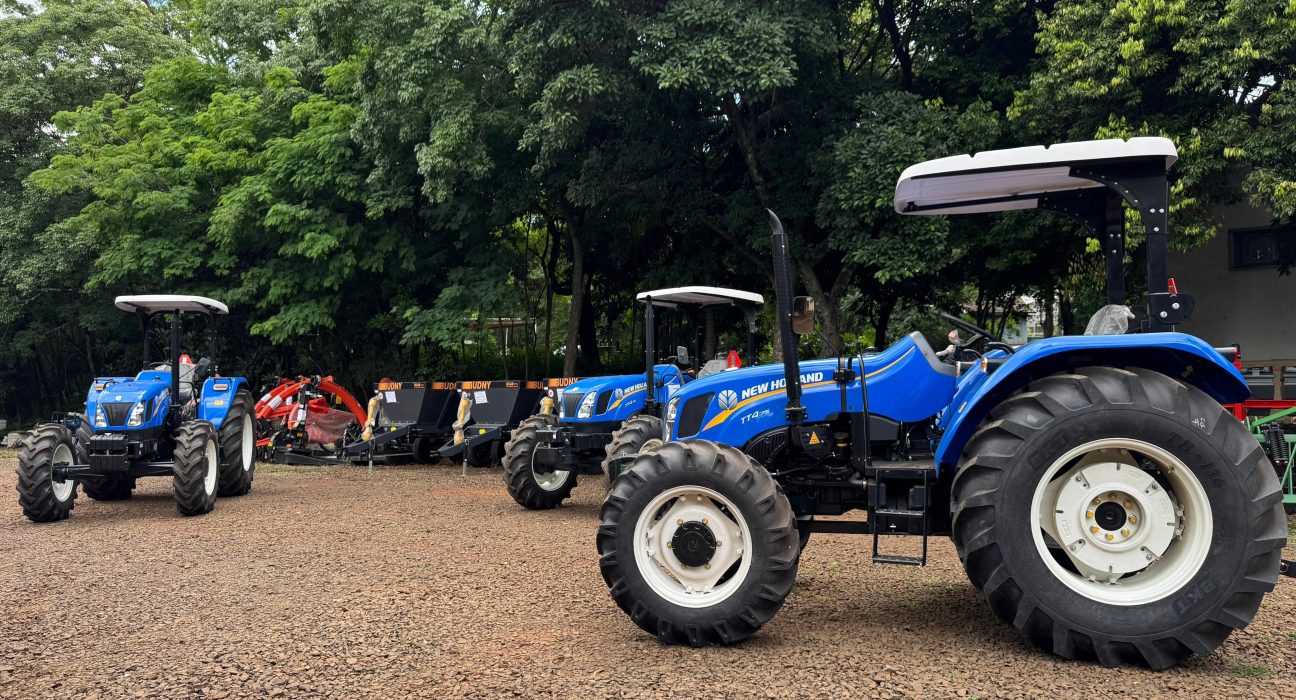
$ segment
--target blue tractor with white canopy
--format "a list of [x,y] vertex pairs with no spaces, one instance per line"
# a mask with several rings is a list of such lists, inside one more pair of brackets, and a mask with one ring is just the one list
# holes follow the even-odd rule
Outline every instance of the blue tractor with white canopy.
[[[503,458],[505,484],[514,501],[529,509],[557,508],[576,485],[577,474],[604,475],[607,482],[614,478],[626,456],[636,454],[650,440],[660,441],[662,430],[660,409],[674,392],[694,379],[687,346],[676,346],[675,353],[658,364],[656,311],[670,309],[692,312],[694,348],[693,357],[700,356],[700,313],[732,307],[742,312],[747,330],[746,362],[755,363],[755,312],[764,301],[760,294],[716,287],[690,286],[638,293],[637,300],[644,305],[646,371],[638,374],[585,378],[566,386],[559,395],[557,415],[542,412],[523,421],[512,433]],[[725,371],[738,359],[735,350],[728,359],[710,358],[696,373],[698,378]]]
[[[1288,535],[1277,473],[1254,437],[1220,405],[1248,397],[1247,383],[1230,362],[1232,352],[1173,329],[1190,317],[1192,298],[1176,290],[1167,273],[1168,170],[1178,156],[1172,142],[1162,138],[1133,138],[994,151],[924,162],[904,171],[895,190],[895,210],[903,215],[939,215],[1024,209],[1047,209],[1074,217],[1101,243],[1106,260],[1108,304],[1093,324],[1108,334],[1049,338],[1014,348],[983,329],[949,316],[968,336],[939,354],[916,332],[876,354],[799,362],[796,336],[813,331],[813,300],[795,296],[788,237],[770,212],[782,363],[731,372],[690,383],[669,399],[665,441],[635,455],[605,496],[597,538],[601,571],[615,601],[639,626],[667,642],[698,646],[735,643],[752,635],[775,615],[794,584],[801,551],[813,532],[869,535],[874,563],[920,565],[926,562],[928,536],[950,535],[973,586],[988,599],[995,613],[1038,647],[1066,658],[1164,668],[1210,652],[1250,621],[1289,563],[1279,559]],[[1134,211],[1145,232],[1148,299],[1133,313],[1124,305],[1125,211]],[[917,539],[904,555],[880,544],[903,534]],[[867,519],[836,517],[861,511]]]
[[[211,512],[217,496],[239,496],[250,492],[255,470],[254,402],[245,378],[221,376],[212,358],[215,354],[211,325],[214,316],[229,313],[225,304],[202,296],[171,295],[117,296],[115,306],[139,317],[144,337],[143,369],[135,375],[95,377],[87,395],[84,414],[69,414],[63,421],[38,425],[24,442],[19,455],[17,491],[23,512],[33,522],[50,522],[68,518],[79,489],[95,500],[120,500],[129,498],[139,477],[171,476],[177,510],[186,517]],[[207,318],[208,355],[194,363],[181,350],[184,317],[196,315]],[[169,352],[164,362],[152,362],[149,356],[149,334],[155,320],[170,317]]]

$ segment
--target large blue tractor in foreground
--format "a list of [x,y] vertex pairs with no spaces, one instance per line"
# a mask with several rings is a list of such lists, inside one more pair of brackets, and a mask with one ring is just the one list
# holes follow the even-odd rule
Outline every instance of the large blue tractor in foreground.
[[[971,336],[939,354],[916,332],[875,355],[797,362],[797,335],[813,330],[813,303],[794,294],[788,239],[771,213],[783,364],[739,370],[692,382],[671,396],[664,444],[640,451],[613,484],[603,504],[597,539],[602,573],[614,599],[636,624],[667,642],[699,646],[745,640],[775,615],[794,584],[800,553],[813,532],[870,535],[875,563],[923,565],[930,535],[950,535],[971,581],[999,616],[1039,647],[1066,658],[1167,667],[1212,650],[1251,620],[1286,565],[1279,558],[1288,536],[1276,470],[1247,429],[1220,406],[1249,396],[1248,386],[1223,351],[1173,328],[1191,314],[1192,298],[1176,290],[1166,271],[1168,169],[1178,154],[1166,138],[1135,138],[986,152],[925,162],[906,169],[896,187],[895,208],[904,215],[952,214],[1040,208],[1075,216],[1101,242],[1108,264],[1108,303],[1092,325],[1101,335],[1049,338],[1015,349],[981,328],[954,319]],[[1139,215],[1146,237],[1148,300],[1135,314],[1124,303],[1124,204]],[[881,543],[898,534],[921,538],[907,555],[885,552]],[[866,512],[868,520],[835,518],[850,511]]]
[[[116,307],[138,315],[144,332],[143,370],[134,376],[95,378],[87,396],[84,414],[70,414],[64,421],[37,426],[23,444],[19,456],[17,489],[22,510],[32,522],[51,522],[69,517],[79,488],[96,501],[129,499],[138,477],[171,476],[177,508],[182,515],[191,516],[211,512],[217,496],[241,496],[251,489],[255,466],[254,401],[244,378],[220,376],[210,356],[193,363],[181,351],[182,319],[193,313],[207,318],[209,339],[212,316],[229,313],[226,305],[206,297],[174,295],[117,296]],[[149,332],[154,320],[170,315],[169,356],[165,362],[149,362]]]
[[[517,503],[529,509],[557,508],[572,493],[578,474],[604,475],[610,482],[629,455],[636,454],[650,440],[660,441],[662,430],[660,411],[674,392],[695,378],[686,369],[690,363],[687,346],[678,346],[664,364],[658,364],[656,312],[665,308],[693,312],[693,330],[700,331],[700,312],[734,307],[743,313],[747,334],[746,352],[748,364],[755,363],[755,312],[764,301],[760,294],[716,287],[690,286],[638,293],[637,300],[644,305],[646,371],[639,374],[585,378],[565,386],[557,398],[558,414],[540,413],[523,421],[512,433],[503,458],[505,486]],[[730,369],[730,362],[718,358],[707,361],[696,373],[699,378]],[[694,357],[700,356],[700,332],[694,332]]]

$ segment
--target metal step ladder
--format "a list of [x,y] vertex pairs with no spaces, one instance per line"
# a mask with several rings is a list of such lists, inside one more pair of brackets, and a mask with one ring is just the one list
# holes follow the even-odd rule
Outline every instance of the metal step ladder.
[[[930,525],[928,517],[933,469],[914,469],[914,463],[898,463],[892,468],[879,464],[872,469],[874,478],[870,479],[868,519],[872,536],[872,561],[877,564],[924,566],[927,560]],[[885,505],[885,489],[888,484],[907,484],[916,487],[920,481],[914,477],[920,475],[923,497],[919,508],[900,508]],[[880,553],[880,538],[884,535],[901,535],[922,536],[921,556],[912,556]]]

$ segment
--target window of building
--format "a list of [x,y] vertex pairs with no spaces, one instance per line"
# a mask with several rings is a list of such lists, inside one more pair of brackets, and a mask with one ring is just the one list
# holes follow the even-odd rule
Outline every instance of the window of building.
[[1230,269],[1240,269],[1290,266],[1296,256],[1296,226],[1283,226],[1261,227],[1230,230]]

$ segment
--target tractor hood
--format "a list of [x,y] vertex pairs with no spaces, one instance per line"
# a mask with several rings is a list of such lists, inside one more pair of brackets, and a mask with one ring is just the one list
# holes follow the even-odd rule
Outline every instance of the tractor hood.
[[[564,423],[587,422],[621,421],[643,409],[647,391],[646,373],[585,378],[566,387],[562,393],[560,417]],[[654,372],[658,402],[663,402],[687,380],[675,365],[655,365]],[[585,418],[580,417],[580,406],[588,400],[593,404]],[[591,393],[595,398],[589,400]]]
[[[94,380],[87,395],[86,414],[95,430],[116,429],[138,429],[156,426],[167,413],[170,405],[170,373],[161,371],[146,371],[135,377],[101,377]],[[136,425],[127,425],[136,403],[145,403],[143,411],[143,421]]]

